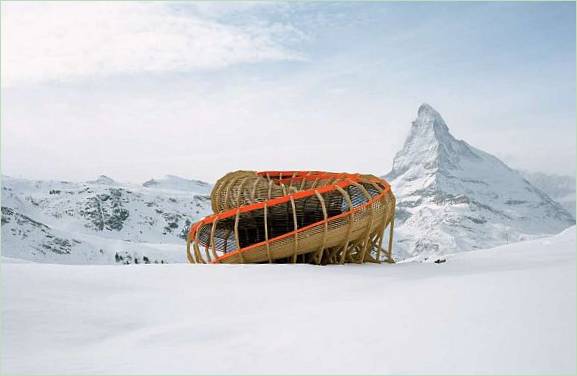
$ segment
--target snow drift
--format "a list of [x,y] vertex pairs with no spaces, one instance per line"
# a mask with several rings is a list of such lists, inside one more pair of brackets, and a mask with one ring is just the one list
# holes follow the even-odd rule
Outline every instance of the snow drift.
[[2,264],[3,318],[1,373],[86,374],[157,374],[161,373],[178,374],[362,373],[366,374],[401,373],[493,373],[575,374],[576,314],[575,226],[554,237],[512,244],[492,249],[446,256],[445,263],[404,263],[393,265],[314,266],[310,265],[174,265],[80,266],[24,263],[6,263]]

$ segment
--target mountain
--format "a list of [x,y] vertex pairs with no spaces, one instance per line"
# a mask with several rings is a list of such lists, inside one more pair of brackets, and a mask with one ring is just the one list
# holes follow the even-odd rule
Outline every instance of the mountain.
[[144,186],[118,183],[104,175],[93,181],[80,183],[61,181],[33,181],[2,176],[2,255],[34,261],[78,264],[91,263],[106,264],[110,263],[185,262],[184,239],[191,223],[210,213],[210,199],[206,194],[211,184],[174,177],[168,179],[171,183],[189,182],[181,186],[173,184],[169,187],[163,184],[167,179],[161,179],[159,185]]
[[413,257],[423,259],[442,254],[491,247],[506,243],[557,233],[575,223],[573,217],[560,205],[497,158],[453,137],[441,115],[429,105],[423,103],[418,110],[417,119],[413,122],[408,136],[402,149],[395,156],[392,169],[385,177],[391,184],[397,199],[397,207],[395,239],[395,254],[398,259]]
[[[497,246],[503,244],[557,233],[575,223],[574,217],[537,186],[574,209],[575,191],[574,181],[556,180],[546,175],[522,174],[508,167],[497,158],[453,137],[441,115],[429,105],[422,104],[403,147],[395,156],[392,169],[385,177],[391,184],[397,199],[394,254],[397,260],[413,258],[428,259],[443,254]],[[85,182],[37,181],[2,177],[2,255],[31,261],[76,264],[152,263],[185,262],[184,241],[190,224],[211,213],[209,194],[212,186],[205,182],[168,175],[159,179],[152,179],[140,185],[121,183],[101,174],[97,179]]]
[[98,178],[92,181],[88,181],[88,183],[96,184],[109,185],[118,185],[118,183],[111,178],[105,175],[100,175]]
[[572,214],[575,219],[576,215],[576,181],[575,177],[553,174],[549,174],[538,172],[520,171],[522,175],[526,179],[532,184],[543,191],[553,199],[562,205],[568,212]]
[[185,191],[192,192],[200,194],[209,195],[212,188],[210,184],[202,181],[196,180],[191,180],[171,175],[167,175],[161,179],[152,179],[147,181],[142,184],[145,187],[150,188],[170,190]]

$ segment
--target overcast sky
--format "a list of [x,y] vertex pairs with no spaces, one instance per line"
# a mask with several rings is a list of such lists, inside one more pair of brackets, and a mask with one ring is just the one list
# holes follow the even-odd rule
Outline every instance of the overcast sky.
[[2,173],[9,176],[46,179],[89,180],[102,173],[121,181],[139,182],[168,174],[213,181],[230,170],[313,169],[383,174],[389,171],[395,153],[400,149],[420,104],[426,101],[442,114],[454,136],[501,158],[514,168],[575,175],[576,146],[575,3],[344,3],[211,3],[63,2],[59,3],[1,2]]

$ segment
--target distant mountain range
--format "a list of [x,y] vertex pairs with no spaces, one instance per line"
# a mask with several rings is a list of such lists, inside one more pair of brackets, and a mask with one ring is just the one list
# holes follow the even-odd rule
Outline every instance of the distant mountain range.
[[99,264],[124,263],[185,262],[184,241],[190,224],[210,213],[210,200],[208,196],[212,186],[208,183],[171,176],[137,185],[119,183],[103,175],[92,181],[81,183],[61,181],[33,181],[2,176],[2,255],[35,261],[62,263],[95,263]]
[[482,248],[486,248],[530,238],[558,233],[575,223],[574,217],[566,209],[528,181],[517,171],[512,169],[495,157],[453,137],[441,115],[429,105],[423,104],[418,110],[417,118],[412,124],[409,134],[402,149],[395,156],[392,170],[385,177],[390,182],[397,197],[397,207],[395,241],[395,252],[397,259],[416,257],[424,259],[443,254]]
[[[453,137],[441,115],[429,105],[422,104],[403,147],[395,156],[392,169],[385,177],[391,184],[397,199],[394,252],[396,259],[435,260],[439,255],[494,246],[557,233],[575,223],[575,179],[538,173],[519,172],[510,168],[497,158]],[[211,213],[209,194],[213,186],[205,182],[168,175],[162,178],[149,180],[140,185],[120,183],[104,175],[88,182],[36,181],[2,176],[2,255],[32,261],[77,264],[108,264],[185,262],[184,243],[190,224]]]

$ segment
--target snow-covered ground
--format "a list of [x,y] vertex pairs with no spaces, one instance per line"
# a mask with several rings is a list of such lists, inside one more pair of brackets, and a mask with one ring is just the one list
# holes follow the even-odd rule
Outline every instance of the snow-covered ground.
[[492,249],[447,256],[445,263],[404,263],[393,265],[310,266],[306,265],[139,265],[111,266],[20,263],[4,258],[2,268],[2,373],[86,374],[113,373],[425,373],[576,373],[576,285],[575,226],[554,237],[512,244]]

